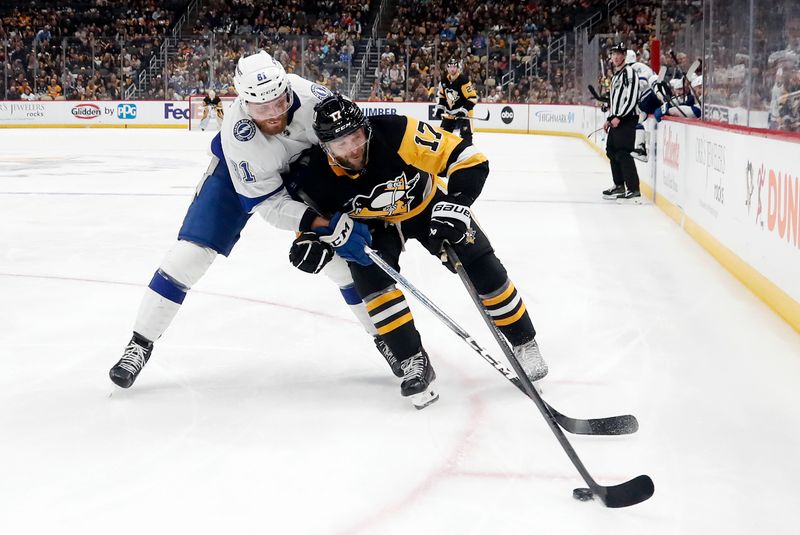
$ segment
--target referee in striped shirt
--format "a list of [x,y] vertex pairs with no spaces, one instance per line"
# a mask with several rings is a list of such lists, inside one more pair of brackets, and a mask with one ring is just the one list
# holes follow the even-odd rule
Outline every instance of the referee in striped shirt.
[[611,60],[614,70],[611,85],[609,113],[603,129],[608,133],[606,153],[610,161],[614,187],[603,191],[603,198],[633,202],[640,202],[639,179],[636,166],[630,153],[634,150],[636,125],[639,117],[637,106],[639,95],[638,79],[630,64],[626,64],[627,47],[622,43],[618,43],[611,48]]

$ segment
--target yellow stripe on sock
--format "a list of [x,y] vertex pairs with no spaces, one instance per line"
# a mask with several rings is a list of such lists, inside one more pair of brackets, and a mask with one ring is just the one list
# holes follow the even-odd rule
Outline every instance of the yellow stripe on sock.
[[499,303],[503,301],[509,297],[513,292],[515,288],[512,282],[509,282],[509,285],[507,289],[499,295],[482,301],[485,306],[491,306]]
[[380,328],[376,328],[379,335],[383,335],[413,320],[414,319],[410,311],[399,318],[391,322]]
[[519,320],[526,310],[524,303],[522,305],[516,314],[510,317],[500,320],[496,320],[495,324],[500,327],[509,325]]
[[366,306],[366,310],[369,312],[373,310],[383,304],[389,301],[398,297],[402,297],[402,292],[398,289],[394,290],[394,291],[383,294],[369,302]]

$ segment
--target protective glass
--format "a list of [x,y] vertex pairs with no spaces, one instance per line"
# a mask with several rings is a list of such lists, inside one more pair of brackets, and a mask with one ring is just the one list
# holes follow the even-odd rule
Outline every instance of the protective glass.
[[363,127],[358,129],[344,136],[322,144],[325,150],[334,157],[346,157],[358,152],[360,148],[364,147],[368,143],[368,139]]
[[251,118],[257,121],[275,119],[287,113],[291,106],[292,94],[288,92],[272,100],[264,103],[258,103],[246,102],[246,111]]

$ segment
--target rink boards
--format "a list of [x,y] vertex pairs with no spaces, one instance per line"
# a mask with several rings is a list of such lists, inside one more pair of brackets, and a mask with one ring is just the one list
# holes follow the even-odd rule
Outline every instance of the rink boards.
[[[755,129],[668,118],[650,136],[650,163],[638,163],[644,196],[649,197],[729,270],[800,332],[800,220],[800,164],[791,156],[797,152],[800,137]],[[48,102],[0,102],[0,128],[96,127],[109,128],[188,128],[190,110],[189,101],[52,101]],[[544,105],[479,103],[475,108],[473,125],[476,131],[571,136],[585,140],[604,158],[605,134],[601,131],[605,115],[597,107],[578,105]],[[359,102],[366,115],[405,114],[421,120],[434,121],[435,106],[429,103],[383,102]],[[655,123],[651,118],[647,128],[654,131]]]

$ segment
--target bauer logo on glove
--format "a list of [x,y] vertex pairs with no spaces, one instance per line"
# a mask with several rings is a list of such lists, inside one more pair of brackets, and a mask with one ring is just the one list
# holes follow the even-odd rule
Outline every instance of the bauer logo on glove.
[[452,244],[464,243],[472,243],[474,240],[474,233],[471,229],[471,211],[469,207],[459,203],[448,200],[443,200],[436,203],[433,208],[430,223],[429,235],[435,247],[441,248],[441,243],[446,240]]

